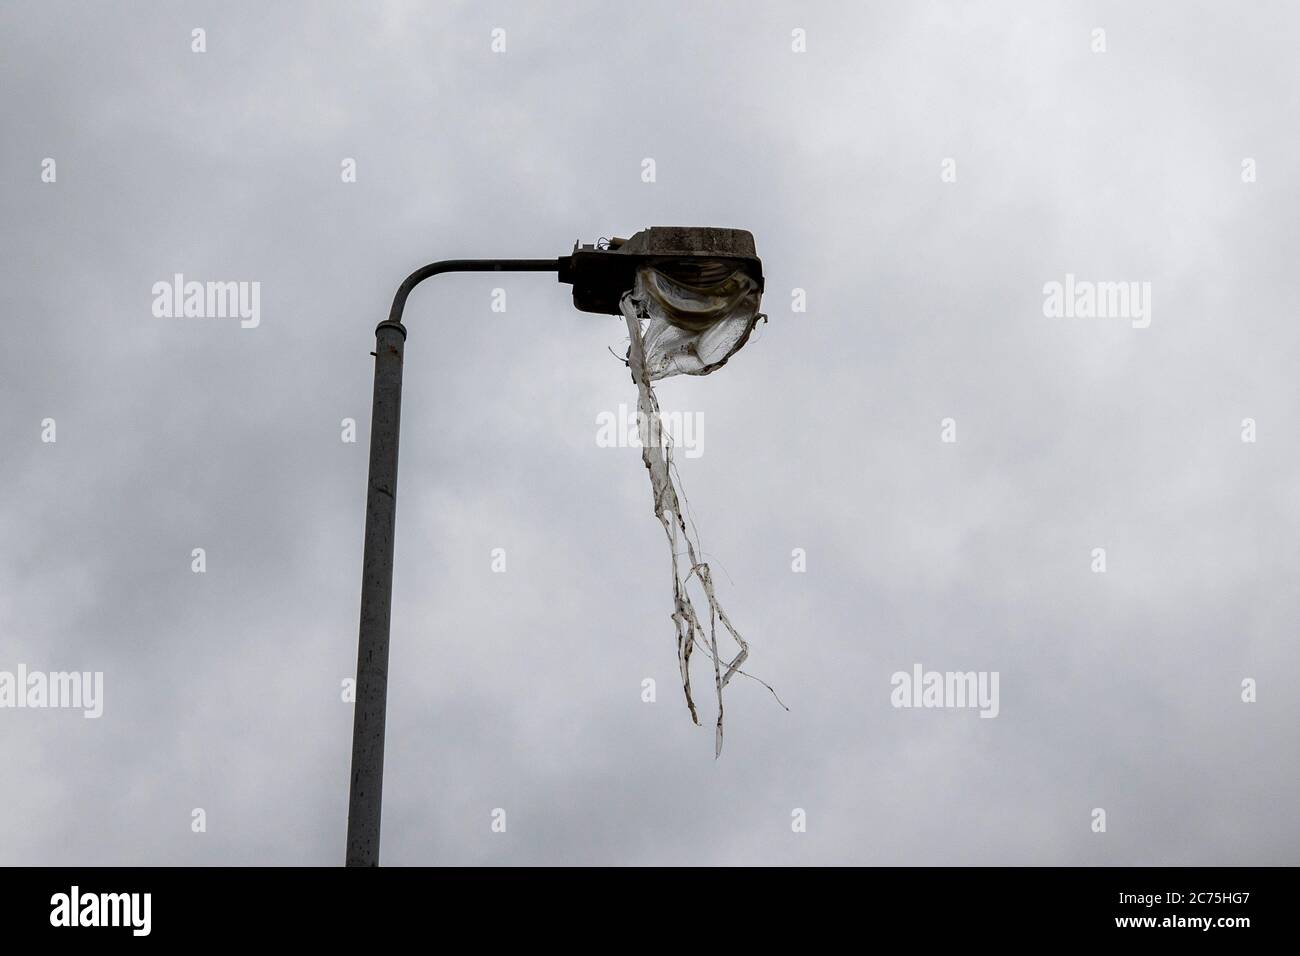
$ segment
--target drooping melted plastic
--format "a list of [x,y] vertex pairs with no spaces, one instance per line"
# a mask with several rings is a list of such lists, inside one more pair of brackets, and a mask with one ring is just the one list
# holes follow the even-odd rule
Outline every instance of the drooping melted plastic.
[[[652,381],[677,374],[705,375],[721,367],[746,341],[758,318],[759,291],[753,280],[741,272],[691,276],[691,283],[652,267],[640,269],[633,290],[625,294],[619,304],[629,332],[628,364],[638,391],[638,421],[659,423],[660,412]],[[713,664],[718,713],[715,732],[715,757],[720,755],[723,739],[723,689],[735,673],[751,677],[739,668],[748,656],[749,646],[732,624],[717,600],[708,564],[701,560],[698,536],[683,509],[684,496],[672,454],[672,441],[661,428],[643,428],[642,458],[651,480],[655,513],[667,536],[672,561],[674,610],[679,666],[685,698],[693,722],[700,724],[691,689],[689,665],[693,649],[701,646]],[[706,633],[687,586],[694,579],[707,600],[709,626]],[[737,648],[734,658],[724,662],[719,653],[717,627],[720,623]],[[685,544],[686,567],[681,561],[680,545]]]
[[632,294],[649,323],[643,334],[646,365],[651,382],[677,374],[706,375],[719,368],[746,343],[759,318],[760,291],[754,279],[742,271],[729,269],[724,263],[714,260],[704,265],[661,263],[656,267],[644,266],[639,269]]

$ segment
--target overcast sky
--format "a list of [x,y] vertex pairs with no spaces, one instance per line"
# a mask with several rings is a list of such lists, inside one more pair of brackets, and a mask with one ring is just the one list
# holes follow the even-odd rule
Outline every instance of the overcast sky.
[[[725,607],[752,647],[748,668],[778,689],[789,713],[747,680],[728,688],[726,748],[714,760],[709,668],[696,671],[704,727],[691,725],[677,682],[668,557],[637,448],[598,447],[597,416],[635,403],[622,320],[573,311],[568,290],[546,275],[440,277],[413,294],[408,313],[382,854],[385,864],[1294,864],[1300,861],[1297,364],[1300,346],[1295,300],[1300,13],[1288,3],[895,4],[683,3],[7,3],[0,10],[0,266],[5,348],[0,349],[0,671],[103,671],[103,717],[52,709],[0,709],[0,864],[337,864],[343,862],[352,710],[340,690],[355,668],[374,327],[407,272],[439,257],[554,257],[585,241],[664,223],[752,229],[765,267],[768,322],[717,375],[662,382],[660,403],[703,422],[702,455],[678,462]],[[1000,714],[891,706],[891,674],[924,669],[999,673]],[[260,320],[155,317],[153,284],[185,278],[260,283]],[[1044,285],[1075,280],[1150,283],[1149,320],[1044,316]]]

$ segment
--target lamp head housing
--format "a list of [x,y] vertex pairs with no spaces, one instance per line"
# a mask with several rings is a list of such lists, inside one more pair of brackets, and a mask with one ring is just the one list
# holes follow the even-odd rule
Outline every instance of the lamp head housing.
[[574,307],[583,312],[618,315],[621,296],[633,287],[639,267],[647,264],[688,286],[705,286],[720,278],[739,270],[756,281],[760,295],[764,286],[761,261],[756,254],[753,235],[747,230],[706,227],[657,227],[640,230],[628,239],[615,238],[592,244],[576,243],[571,255],[560,260],[559,281],[572,284]]

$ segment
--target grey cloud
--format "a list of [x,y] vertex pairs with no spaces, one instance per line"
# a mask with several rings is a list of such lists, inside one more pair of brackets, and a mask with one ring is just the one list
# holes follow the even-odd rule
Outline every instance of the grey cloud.
[[[577,314],[547,276],[438,278],[409,304],[384,832],[385,863],[788,863],[1293,864],[1297,862],[1296,541],[1294,361],[1300,341],[1289,278],[1296,251],[1296,11],[1282,4],[1231,17],[1225,4],[1106,5],[1084,12],[1030,5],[686,4],[477,4],[8,4],[0,14],[2,256],[0,666],[105,671],[104,714],[0,710],[0,863],[341,863],[352,718],[339,687],[354,669],[373,328],[408,270],[442,256],[559,256],[571,243],[657,224],[700,223],[752,229],[765,263],[769,321],[717,376],[661,384],[663,408],[702,412],[708,442],[682,473],[728,612],[753,646],[749,668],[779,689],[789,714],[751,682],[732,685],[724,756],[714,761],[709,713],[693,728],[678,694],[664,552],[637,450],[597,448],[595,415],[634,401],[618,318]],[[916,662],[939,669],[1000,671],[1000,716],[891,708],[889,675]],[[261,282],[261,325],[152,317],[150,286],[174,275]],[[1152,326],[1042,316],[1042,285],[1066,275],[1153,283]],[[1107,547],[1108,574],[1087,571],[1095,546]],[[1259,703],[1239,702],[1243,677],[1259,680]],[[1106,27],[1108,53],[1088,52],[1092,27]],[[358,420],[358,444],[339,442],[341,418]],[[1243,417],[1259,421],[1258,444],[1238,441]],[[808,53],[790,53],[791,28],[808,29]],[[1259,182],[1240,183],[1241,158],[1257,158]],[[509,572],[490,573],[491,548],[507,548]],[[489,832],[492,808],[507,808],[507,834]],[[208,53],[188,51],[194,26],[207,29]],[[943,417],[958,421],[956,445],[938,441]],[[1088,830],[1096,806],[1108,809],[1108,834]],[[39,181],[44,156],[58,160],[58,183]],[[338,181],[343,158],[357,159],[358,183]],[[208,832],[190,833],[191,808],[207,810]],[[40,443],[43,418],[58,420],[58,443]],[[958,182],[940,183],[942,158],[957,159]],[[190,573],[192,548],[206,548],[207,574]],[[489,310],[494,286],[508,289],[508,312]],[[808,312],[790,312],[791,289],[807,289]],[[807,549],[808,573],[790,573],[794,547]],[[508,53],[488,51],[496,26],[507,29]],[[657,679],[658,702],[640,702],[642,678]],[[808,811],[808,833],[791,833],[792,809]],[[642,158],[656,158],[657,182],[640,182]]]

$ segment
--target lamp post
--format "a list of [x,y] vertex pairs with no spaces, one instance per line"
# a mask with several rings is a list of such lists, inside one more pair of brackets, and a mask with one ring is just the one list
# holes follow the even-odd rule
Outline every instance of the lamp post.
[[651,227],[625,240],[613,239],[602,245],[576,245],[571,255],[554,259],[467,259],[438,261],[412,272],[397,289],[388,318],[377,326],[367,495],[346,858],[347,866],[378,866],[379,854],[401,396],[406,329],[401,320],[410,292],[425,279],[447,272],[556,272],[560,282],[572,284],[574,307],[587,312],[618,315],[620,299],[632,286],[640,264],[702,265],[721,261],[745,271],[762,286],[761,263],[755,253],[752,234],[742,230],[683,227]]

